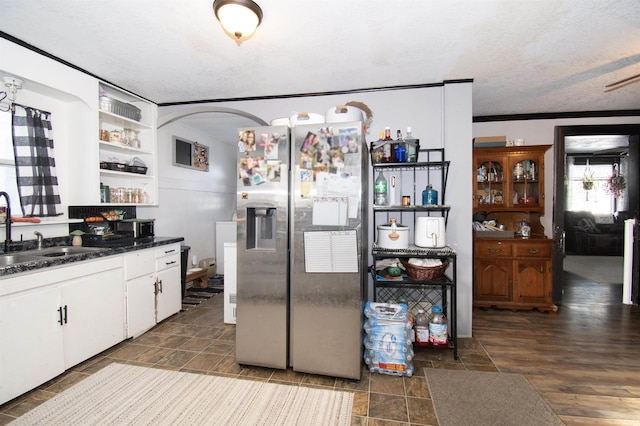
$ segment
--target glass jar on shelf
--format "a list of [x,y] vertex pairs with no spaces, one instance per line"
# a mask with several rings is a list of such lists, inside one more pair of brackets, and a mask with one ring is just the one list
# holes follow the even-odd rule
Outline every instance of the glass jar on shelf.
[[141,142],[139,138],[139,135],[140,131],[138,130],[132,130],[132,134],[130,142],[130,146],[134,148],[139,149],[141,148]]

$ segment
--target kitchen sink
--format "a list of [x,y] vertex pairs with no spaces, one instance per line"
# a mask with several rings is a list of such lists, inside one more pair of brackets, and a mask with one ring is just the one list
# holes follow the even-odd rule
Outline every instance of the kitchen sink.
[[10,266],[18,264],[32,262],[44,259],[48,259],[75,255],[94,252],[102,250],[102,248],[70,246],[60,246],[58,247],[52,247],[41,249],[37,249],[14,253],[0,255],[0,267]]
[[37,256],[22,254],[5,254],[0,256],[0,267],[5,266],[10,266],[16,264],[25,263],[39,260]]
[[101,248],[88,247],[72,246],[61,246],[57,247],[53,247],[36,250],[30,250],[29,253],[35,256],[52,257],[56,257],[73,255],[93,252],[101,250]]

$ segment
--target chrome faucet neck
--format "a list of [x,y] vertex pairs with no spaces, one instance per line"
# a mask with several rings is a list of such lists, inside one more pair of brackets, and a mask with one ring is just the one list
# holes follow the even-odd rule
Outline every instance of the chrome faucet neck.
[[42,249],[43,247],[43,234],[38,231],[34,231],[34,235],[38,236],[37,237],[37,249]]
[[5,197],[7,206],[6,210],[5,231],[5,237],[4,252],[7,253],[9,252],[11,241],[11,215],[10,202],[10,198],[7,192],[0,191],[0,198]]

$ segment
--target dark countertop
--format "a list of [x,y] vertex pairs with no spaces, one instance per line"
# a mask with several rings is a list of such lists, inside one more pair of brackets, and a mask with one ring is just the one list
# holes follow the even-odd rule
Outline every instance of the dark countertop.
[[[98,248],[94,251],[57,257],[47,258],[39,258],[6,266],[0,266],[0,280],[12,275],[24,272],[73,263],[93,259],[122,254],[135,251],[177,243],[184,241],[184,237],[152,237],[134,241],[132,244],[111,248]],[[12,251],[11,254],[35,254],[32,249],[28,251]],[[45,244],[48,242],[45,238]]]

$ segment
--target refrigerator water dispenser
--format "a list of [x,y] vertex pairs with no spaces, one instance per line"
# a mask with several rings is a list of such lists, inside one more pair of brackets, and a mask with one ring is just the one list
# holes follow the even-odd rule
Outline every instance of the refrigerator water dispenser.
[[276,224],[277,208],[253,207],[247,208],[247,228],[246,249],[276,250]]

